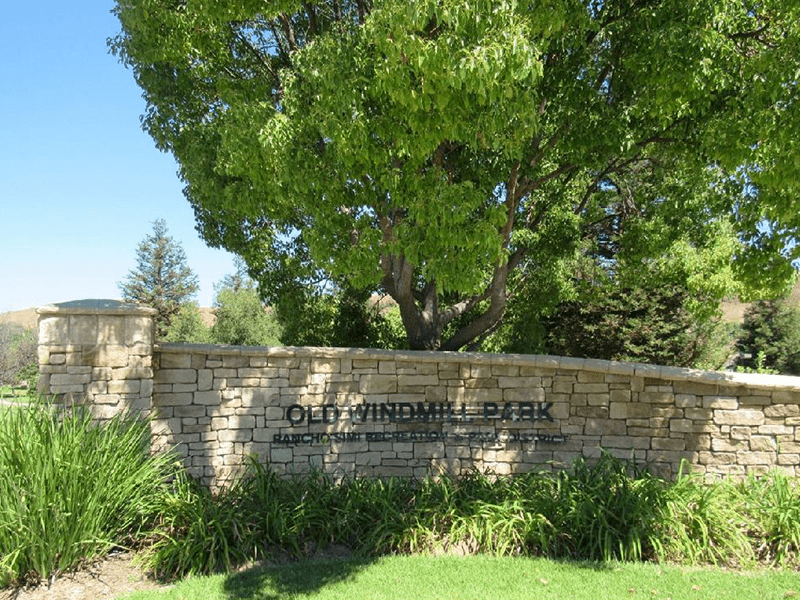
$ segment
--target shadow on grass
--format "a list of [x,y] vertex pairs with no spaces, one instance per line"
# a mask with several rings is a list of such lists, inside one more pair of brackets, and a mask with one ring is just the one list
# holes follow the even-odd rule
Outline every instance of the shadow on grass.
[[361,571],[374,563],[375,559],[358,558],[306,559],[293,563],[278,565],[260,566],[228,576],[225,580],[223,589],[227,597],[233,600],[277,600],[298,595],[308,595],[318,591],[327,586],[352,579]]

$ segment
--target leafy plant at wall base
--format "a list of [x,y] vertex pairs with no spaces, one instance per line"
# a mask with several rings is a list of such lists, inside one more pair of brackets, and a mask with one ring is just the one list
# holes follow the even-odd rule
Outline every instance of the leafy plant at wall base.
[[750,532],[751,538],[756,541],[755,553],[760,560],[777,565],[797,564],[800,553],[800,488],[795,478],[780,472],[772,472],[759,478],[751,475],[739,485],[741,494],[745,497],[749,524],[755,531]]
[[247,526],[248,516],[239,510],[236,485],[215,495],[205,486],[181,472],[174,481],[170,493],[162,496],[158,509],[159,521],[144,563],[161,579],[170,580],[179,576],[208,574],[230,569],[247,561],[261,558],[256,550],[255,533]]
[[0,581],[0,586],[25,579],[36,580],[75,568],[84,560],[100,555],[114,547],[136,544],[148,537],[157,500],[164,493],[164,482],[173,470],[174,457],[169,454],[149,455],[149,422],[130,416],[118,416],[101,425],[94,424],[90,412],[75,406],[66,410],[43,401],[8,410],[0,422]]
[[742,495],[734,484],[724,481],[705,483],[698,475],[681,472],[675,482],[666,489],[666,502],[662,505],[659,517],[659,530],[652,540],[659,560],[669,560],[691,565],[704,564],[751,564],[755,557],[746,533],[746,518],[743,508]]

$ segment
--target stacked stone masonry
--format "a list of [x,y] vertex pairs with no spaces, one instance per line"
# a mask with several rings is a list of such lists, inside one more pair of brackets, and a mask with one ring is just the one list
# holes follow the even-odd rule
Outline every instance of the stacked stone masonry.
[[674,477],[684,461],[695,471],[710,476],[758,474],[774,469],[800,475],[800,378],[700,371],[637,364],[543,356],[499,355],[322,348],[264,348],[152,343],[152,317],[142,314],[55,314],[52,309],[40,309],[40,357],[45,391],[75,400],[81,394],[100,420],[126,409],[152,414],[152,449],[175,448],[193,474],[218,487],[237,474],[251,454],[281,474],[303,473],[315,468],[335,476],[421,476],[442,471],[461,473],[475,469],[500,474],[561,468],[579,457],[597,457],[603,449],[619,457],[645,462],[661,476]]

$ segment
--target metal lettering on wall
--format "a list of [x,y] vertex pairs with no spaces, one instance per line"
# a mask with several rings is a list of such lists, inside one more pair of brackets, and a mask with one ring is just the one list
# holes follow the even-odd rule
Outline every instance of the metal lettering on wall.
[[[478,421],[489,422],[554,422],[550,412],[553,403],[537,402],[509,402],[501,404],[494,402],[484,402],[473,411],[465,404],[456,405],[448,402],[423,403],[396,402],[392,403],[366,403],[341,407],[335,404],[327,404],[306,406],[294,404],[286,408],[285,418],[291,426],[330,425],[342,422],[348,422],[355,426],[369,422],[404,424],[418,423],[474,424]],[[569,436],[561,434],[541,433],[535,430],[521,431],[517,429],[489,432],[451,432],[436,430],[365,432],[356,431],[323,433],[291,433],[274,435],[273,443],[289,445],[310,444],[326,444],[332,442],[433,442],[440,441],[454,443],[563,443]]]

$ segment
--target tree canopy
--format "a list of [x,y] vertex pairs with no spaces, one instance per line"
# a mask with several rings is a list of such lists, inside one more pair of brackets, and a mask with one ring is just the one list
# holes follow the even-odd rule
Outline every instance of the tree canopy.
[[204,240],[242,255],[255,276],[292,278],[309,285],[329,277],[360,289],[381,289],[397,301],[411,348],[460,349],[498,328],[509,301],[532,287],[559,290],[566,264],[591,251],[611,270],[619,259],[646,272],[665,256],[676,258],[672,277],[682,276],[691,294],[716,299],[736,291],[778,289],[791,277],[800,213],[797,209],[800,130],[797,81],[800,76],[800,5],[782,0],[552,0],[300,1],[200,3],[165,0],[124,0],[114,9],[123,28],[110,47],[132,70],[148,104],[143,123],[161,149],[174,153]]

